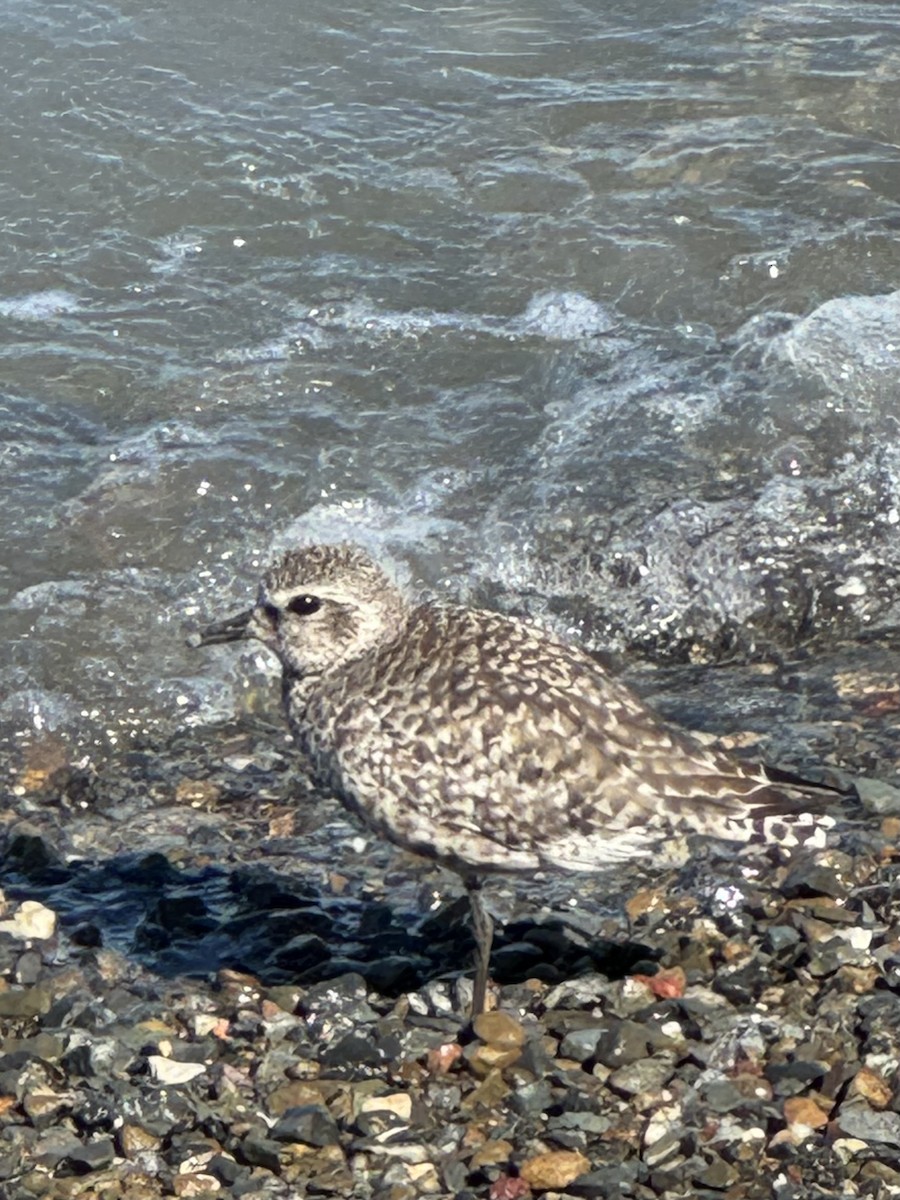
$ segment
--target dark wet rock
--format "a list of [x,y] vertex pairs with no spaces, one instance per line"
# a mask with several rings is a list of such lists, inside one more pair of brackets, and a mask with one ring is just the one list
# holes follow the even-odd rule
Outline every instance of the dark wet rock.
[[386,955],[383,959],[365,964],[366,979],[373,989],[386,995],[393,995],[416,988],[427,975],[429,966],[429,960],[424,955],[395,954]]
[[276,1174],[280,1173],[280,1156],[281,1148],[280,1143],[258,1132],[250,1132],[241,1141],[236,1151],[241,1161],[252,1167],[259,1167]]
[[112,1140],[108,1138],[100,1138],[93,1141],[88,1142],[71,1151],[61,1160],[59,1174],[61,1178],[67,1175],[83,1175],[95,1171],[101,1170],[112,1163],[115,1157],[115,1147]]
[[[504,978],[517,977],[533,973],[538,965],[545,963],[545,949],[531,942],[519,941],[500,946],[494,953],[492,959],[492,969]],[[540,972],[537,977],[541,977],[545,972]]]
[[732,1004],[747,1005],[751,1003],[761,988],[762,982],[759,963],[751,958],[741,964],[723,967],[717,972],[713,987]]
[[800,1060],[795,1060],[784,1063],[770,1063],[765,1069],[765,1077],[772,1084],[775,1094],[785,1097],[795,1095],[809,1089],[823,1080],[827,1069],[823,1063]]
[[319,1147],[337,1143],[339,1139],[338,1128],[332,1116],[324,1106],[314,1104],[294,1107],[287,1109],[272,1128],[269,1137],[276,1142],[296,1142]]
[[232,1186],[238,1180],[247,1175],[247,1169],[228,1155],[217,1152],[206,1162],[206,1170],[216,1179],[227,1188]]
[[22,832],[11,834],[4,851],[4,863],[7,870],[14,872],[33,882],[46,885],[54,883],[65,874],[58,853],[52,849],[41,835],[35,832]]
[[358,1067],[370,1067],[385,1063],[388,1057],[374,1039],[350,1033],[328,1045],[322,1052],[322,1062],[332,1068],[353,1070]]
[[822,895],[843,901],[847,899],[853,886],[853,862],[849,855],[833,850],[828,850],[820,855],[816,861],[809,861],[801,856],[794,863],[781,884],[780,891],[787,898]]
[[270,956],[271,965],[301,980],[313,973],[324,964],[329,964],[329,974],[331,966],[331,955],[328,943],[316,934],[304,933],[292,938]]
[[566,1193],[584,1200],[609,1200],[634,1194],[634,1186],[637,1181],[646,1177],[646,1169],[643,1164],[636,1161],[610,1166],[601,1166],[584,1173],[567,1185]]
[[347,974],[311,986],[300,1000],[299,1011],[306,1019],[310,1034],[314,1037],[320,1037],[327,1033],[331,1039],[337,1032],[354,1033],[359,1026],[375,1022],[377,1014],[368,1003],[368,987],[364,978],[356,974]]
[[115,1038],[72,1038],[63,1060],[65,1069],[74,1076],[84,1079],[92,1079],[105,1074],[116,1067],[123,1069],[133,1061],[134,1055]]

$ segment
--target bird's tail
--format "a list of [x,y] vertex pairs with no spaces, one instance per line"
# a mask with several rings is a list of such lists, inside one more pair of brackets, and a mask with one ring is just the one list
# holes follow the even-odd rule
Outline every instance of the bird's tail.
[[731,819],[736,821],[735,834],[738,839],[752,843],[776,844],[787,847],[824,847],[827,843],[827,834],[858,798],[856,788],[809,780],[795,773],[775,767],[763,766],[751,775],[745,776],[738,791],[745,810],[741,817],[735,813]]

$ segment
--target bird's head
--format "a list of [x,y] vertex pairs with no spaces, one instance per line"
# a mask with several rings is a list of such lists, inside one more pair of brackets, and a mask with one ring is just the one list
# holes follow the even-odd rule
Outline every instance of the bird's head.
[[277,654],[286,673],[297,676],[319,674],[353,660],[393,637],[410,608],[402,592],[364,551],[349,544],[327,545],[316,544],[287,552],[271,566],[261,582],[255,607],[202,630],[190,640],[196,646],[254,638],[264,643]]

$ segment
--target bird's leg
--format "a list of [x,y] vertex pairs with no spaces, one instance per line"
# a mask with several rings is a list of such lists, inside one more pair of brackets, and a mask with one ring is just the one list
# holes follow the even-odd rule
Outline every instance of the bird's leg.
[[493,931],[493,923],[485,905],[481,880],[476,877],[468,877],[465,881],[469,898],[473,932],[476,943],[476,955],[474,987],[472,1005],[472,1020],[485,1010],[486,993]]

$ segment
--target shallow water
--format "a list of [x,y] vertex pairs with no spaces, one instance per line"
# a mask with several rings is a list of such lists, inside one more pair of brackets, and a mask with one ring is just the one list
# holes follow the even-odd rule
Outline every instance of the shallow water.
[[[15,740],[57,728],[93,757],[189,722],[221,719],[265,690],[265,664],[255,653],[196,655],[183,646],[192,621],[243,604],[272,548],[298,538],[352,536],[393,557],[400,572],[429,590],[534,610],[600,644],[651,657],[714,658],[748,625],[776,647],[893,624],[900,476],[895,454],[897,361],[893,293],[900,275],[896,7],[869,3],[638,3],[444,7],[236,5],[4,3],[0,64],[8,89],[0,152],[5,235],[0,261],[0,636],[9,649],[0,667],[0,728]],[[739,519],[752,585],[745,595],[724,529]],[[785,606],[789,617],[776,628],[766,614]]]

